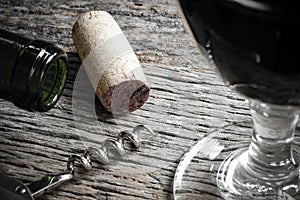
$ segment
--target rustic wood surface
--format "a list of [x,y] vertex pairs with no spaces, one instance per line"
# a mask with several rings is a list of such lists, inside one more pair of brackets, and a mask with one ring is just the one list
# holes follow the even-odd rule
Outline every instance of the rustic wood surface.
[[[172,199],[174,174],[181,157],[195,141],[214,130],[238,122],[249,121],[250,117],[248,106],[244,99],[226,88],[213,70],[205,62],[185,30],[175,0],[139,0],[134,1],[126,0],[102,0],[84,1],[74,0],[66,1],[26,0],[22,1],[6,0],[0,0],[0,28],[16,32],[29,37],[51,41],[65,49],[68,53],[70,60],[70,70],[65,90],[57,106],[46,113],[31,113],[16,108],[12,103],[0,100],[0,170],[26,183],[37,180],[48,173],[63,172],[66,168],[66,163],[70,154],[83,152],[87,145],[97,145],[106,138],[114,138],[120,130],[130,130],[138,124],[145,124],[154,131],[155,135],[143,134],[142,139],[143,143],[142,148],[134,152],[129,151],[125,157],[105,167],[96,161],[91,171],[86,171],[78,167],[76,171],[76,179],[45,194],[39,198],[44,200],[83,199],[91,200],[104,199]],[[74,46],[71,35],[72,27],[79,15],[92,10],[105,10],[113,16],[125,34],[142,64],[144,72],[151,87],[151,91],[149,99],[143,107],[131,114],[123,116],[114,116],[106,112],[97,100],[91,108],[95,108],[95,116],[82,107],[72,109],[72,95],[76,78],[80,70],[81,62]],[[214,193],[206,182],[202,182],[203,188],[199,188],[203,199],[219,199],[219,195]],[[83,97],[90,89],[88,84],[87,89],[82,91]],[[243,127],[249,126],[250,122],[246,122]]]

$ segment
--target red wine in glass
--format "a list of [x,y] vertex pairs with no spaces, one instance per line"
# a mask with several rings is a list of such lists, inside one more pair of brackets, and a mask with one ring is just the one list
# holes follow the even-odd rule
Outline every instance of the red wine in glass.
[[300,13],[296,4],[290,3],[290,1],[268,0],[207,0],[195,1],[181,0],[180,4],[186,20],[194,37],[197,42],[209,55],[208,55],[215,63],[225,83],[235,89],[240,93],[248,97],[261,100],[268,103],[286,105],[300,105],[300,68],[299,64],[300,32]]

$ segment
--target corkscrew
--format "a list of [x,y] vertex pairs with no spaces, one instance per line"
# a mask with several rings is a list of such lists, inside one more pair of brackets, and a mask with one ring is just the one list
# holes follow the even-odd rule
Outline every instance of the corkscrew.
[[[121,131],[118,135],[116,139],[111,138],[104,140],[100,148],[92,147],[88,147],[82,155],[76,154],[71,155],[68,160],[67,164],[67,168],[66,172],[59,174],[47,175],[40,180],[30,184],[26,186],[22,183],[12,178],[9,178],[4,175],[0,175],[0,190],[3,186],[7,191],[12,191],[18,195],[18,199],[23,200],[34,200],[34,198],[39,196],[45,192],[73,179],[74,179],[75,175],[75,165],[76,163],[88,171],[92,169],[92,158],[101,163],[102,164],[106,165],[110,163],[110,156],[122,156],[126,154],[125,145],[126,142],[132,146],[132,149],[136,149],[140,148],[141,144],[140,135],[141,131],[146,131],[151,134],[155,133],[149,128],[143,125],[138,125],[131,131]],[[12,199],[16,199],[15,195]],[[9,185],[6,183],[9,182]]]

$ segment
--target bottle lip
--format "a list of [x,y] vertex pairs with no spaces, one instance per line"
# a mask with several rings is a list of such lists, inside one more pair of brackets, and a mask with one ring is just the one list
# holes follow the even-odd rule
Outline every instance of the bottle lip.
[[[63,50],[59,49],[54,46],[51,46],[40,52],[46,56],[37,56],[35,67],[40,67],[44,69],[41,74],[40,81],[39,89],[36,98],[36,110],[44,112],[50,110],[57,102],[62,94],[63,90],[65,86],[67,77],[68,59],[67,54]],[[29,87],[35,87],[31,84],[29,84]],[[34,76],[30,77],[30,81],[31,80]]]
[[66,82],[68,65],[68,58],[66,53],[61,49],[50,43],[40,40],[33,40],[30,44],[26,45],[20,53],[17,63],[16,62],[14,77],[12,80],[13,96],[13,101],[15,105],[26,110],[33,111],[45,112],[51,109],[57,102],[62,94]]

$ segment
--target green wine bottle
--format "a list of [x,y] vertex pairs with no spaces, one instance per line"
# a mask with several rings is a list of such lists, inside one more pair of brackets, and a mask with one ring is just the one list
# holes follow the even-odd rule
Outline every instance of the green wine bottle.
[[68,60],[66,53],[51,43],[41,40],[34,40],[0,29],[0,98],[13,102],[16,106],[29,111],[38,111],[42,112],[47,111],[55,105],[63,91],[67,76]]

